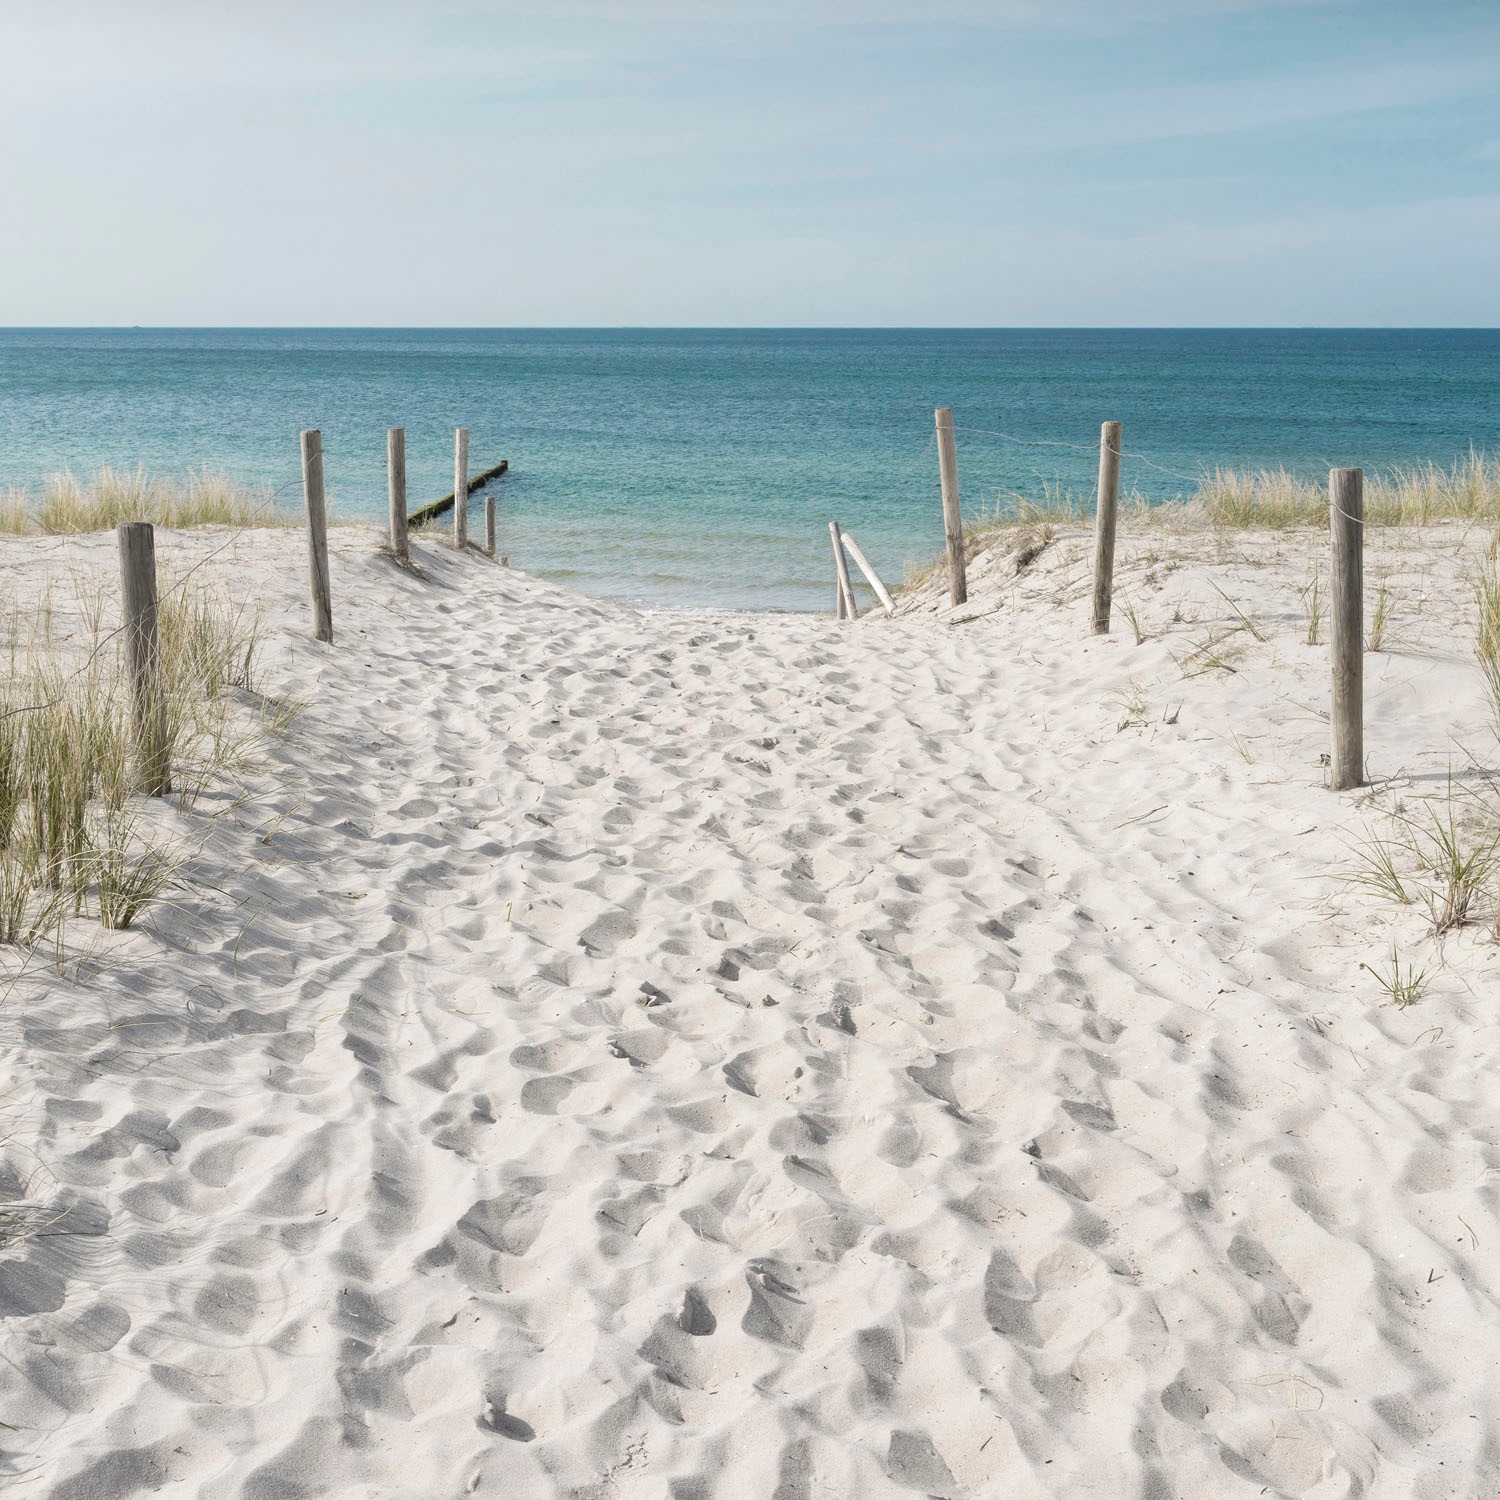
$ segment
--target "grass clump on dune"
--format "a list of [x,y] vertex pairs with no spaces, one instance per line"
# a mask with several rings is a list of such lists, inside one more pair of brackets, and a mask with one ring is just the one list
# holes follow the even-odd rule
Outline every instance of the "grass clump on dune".
[[0,492],[0,533],[20,534],[32,529],[27,509],[27,497],[24,491],[8,488]]
[[1486,558],[1480,567],[1475,582],[1475,597],[1477,630],[1476,653],[1492,711],[1496,733],[1500,736],[1500,531],[1497,531]]
[[[29,947],[51,940],[61,947],[64,924],[91,915],[108,928],[124,929],[175,883],[184,857],[176,842],[162,832],[162,815],[136,792],[135,751],[128,679],[120,635],[106,627],[101,585],[76,585],[78,614],[87,626],[83,639],[59,641],[51,601],[29,614],[9,616],[11,673],[0,697],[0,943]],[[186,812],[211,778],[242,762],[256,726],[247,727],[233,688],[254,699],[252,679],[260,632],[258,618],[208,590],[172,587],[165,590],[159,622],[167,742],[179,809]]]
[[[1327,528],[1330,504],[1325,480],[1304,478],[1281,467],[1258,469],[1218,468],[1203,474],[1192,490],[1169,500],[1149,500],[1133,490],[1121,494],[1118,507],[1122,528],[1213,534]],[[1500,458],[1475,451],[1446,468],[1430,463],[1365,475],[1364,516],[1371,527],[1416,527],[1447,521],[1500,525]],[[1021,532],[1093,525],[1095,496],[1044,484],[1040,499],[1005,491],[966,517],[964,527],[965,556],[970,559]],[[923,588],[942,571],[942,557],[923,563],[908,563],[901,589],[907,594]]]
[[[1430,463],[1367,475],[1364,491],[1365,520],[1373,526],[1421,526],[1445,520],[1500,522],[1500,460],[1472,450],[1468,457],[1446,468]],[[1207,522],[1228,529],[1283,529],[1326,525],[1328,516],[1327,487],[1281,468],[1251,471],[1220,469],[1205,477],[1187,503],[1201,505]]]
[[89,480],[79,480],[68,471],[47,478],[40,500],[34,503],[27,492],[13,489],[0,496],[0,533],[76,534],[110,529],[124,521],[148,521],[170,529],[206,526],[271,526],[300,524],[300,515],[277,505],[270,487],[246,486],[213,469],[190,472],[182,482],[151,477],[143,468],[127,473],[104,466]]

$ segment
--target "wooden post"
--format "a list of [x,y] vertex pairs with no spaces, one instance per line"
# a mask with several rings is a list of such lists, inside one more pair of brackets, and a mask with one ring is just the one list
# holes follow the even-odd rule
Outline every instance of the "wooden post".
[[1101,427],[1095,534],[1095,569],[1092,610],[1093,634],[1108,634],[1110,629],[1112,597],[1112,580],[1116,535],[1122,428],[1120,422],[1104,422]]
[[390,542],[393,554],[399,562],[406,563],[410,558],[406,487],[404,428],[389,428],[387,438]]
[[490,558],[495,558],[497,549],[496,503],[493,494],[485,494],[485,549]]
[[309,538],[310,583],[315,639],[332,643],[333,633],[327,542],[323,452],[320,431],[308,429],[301,432],[301,442],[305,508]]
[[1330,788],[1337,791],[1359,786],[1364,780],[1363,723],[1363,522],[1362,469],[1333,469],[1330,474],[1331,574],[1332,741]]
[[454,546],[464,548],[467,544],[468,498],[468,430],[464,428],[455,428],[454,476]]
[[841,532],[837,521],[832,521],[828,524],[835,560],[840,612],[839,618],[855,619],[857,612],[845,555],[841,543]]
[[935,417],[939,454],[942,500],[951,603],[956,606],[967,602],[966,570],[963,547],[962,524],[952,412],[948,407],[935,410]]
[[855,541],[849,534],[840,532],[844,547],[862,572],[879,599],[887,615],[893,615],[895,608],[893,599]]
[[154,527],[148,522],[126,522],[117,527],[122,583],[124,629],[132,687],[135,734],[142,787],[148,796],[161,796],[171,793],[170,762],[159,641],[157,581],[154,548]]

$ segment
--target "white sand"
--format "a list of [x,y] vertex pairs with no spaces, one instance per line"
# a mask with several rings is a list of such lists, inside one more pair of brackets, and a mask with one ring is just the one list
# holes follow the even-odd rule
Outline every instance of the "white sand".
[[[102,968],[56,976],[42,956],[0,1004],[0,1184],[63,1215],[51,1233],[0,1253],[0,1475],[35,1497],[597,1497],[601,1500],[878,1500],[882,1497],[1492,1497],[1500,1493],[1500,1040],[1495,949],[1474,929],[1434,946],[1417,911],[1384,907],[1340,883],[1344,835],[1392,801],[1443,790],[1447,768],[1497,760],[1462,614],[1458,532],[1407,542],[1387,560],[1399,598],[1393,651],[1367,657],[1375,802],[1322,790],[1327,649],[1305,645],[1297,600],[1317,539],[1153,542],[1123,549],[1122,584],[1150,639],[1087,637],[1083,540],[1053,546],[1022,578],[993,553],[961,618],[918,607],[892,622],[634,614],[423,542],[423,581],[376,557],[368,532],[335,533],[336,645],[308,640],[300,537],[247,533],[205,568],[261,601],[271,627],[267,684],[314,700],[245,799],[211,795],[179,826],[204,844],[191,893],[101,948]],[[112,538],[0,543],[0,583],[113,567]],[[1382,962],[1392,937],[1437,971],[1426,999],[1396,1011],[1360,964]],[[1234,618],[1217,584],[1267,635],[1235,634],[1238,672],[1183,677],[1176,660]],[[207,533],[161,538],[171,567],[224,542]]]

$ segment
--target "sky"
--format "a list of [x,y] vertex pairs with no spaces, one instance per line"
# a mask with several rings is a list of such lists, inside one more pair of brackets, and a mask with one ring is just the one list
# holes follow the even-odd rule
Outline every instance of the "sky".
[[332,0],[0,2],[0,325],[543,326],[1500,326],[1500,4],[1493,0],[693,0]]

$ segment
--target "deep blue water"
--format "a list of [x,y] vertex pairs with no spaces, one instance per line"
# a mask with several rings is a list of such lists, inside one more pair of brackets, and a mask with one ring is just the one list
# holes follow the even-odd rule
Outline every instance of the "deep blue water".
[[1318,478],[1332,465],[1448,464],[1474,447],[1500,451],[1500,330],[125,330],[0,330],[0,483],[38,488],[47,472],[111,464],[177,475],[205,465],[281,488],[288,503],[300,504],[298,429],[323,429],[329,492],[343,514],[385,514],[385,428],[406,427],[411,507],[450,489],[452,427],[470,428],[472,471],[508,457],[513,472],[499,484],[502,547],[515,564],[590,591],[668,605],[828,608],[832,588],[826,522],[837,517],[889,578],[942,545],[932,408],[954,408],[964,508],[979,513],[1050,485],[1090,492],[1101,420],[1124,422],[1124,484],[1156,499],[1182,493],[1205,466],[1282,465]]

